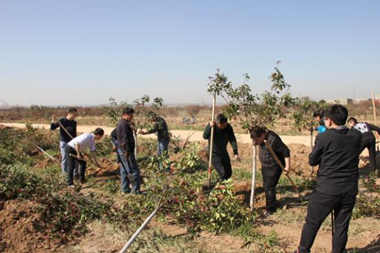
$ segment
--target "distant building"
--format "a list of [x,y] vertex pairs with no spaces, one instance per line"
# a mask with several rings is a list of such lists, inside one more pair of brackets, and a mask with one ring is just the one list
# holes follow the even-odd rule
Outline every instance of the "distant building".
[[366,98],[354,98],[356,99],[349,98],[345,98],[343,99],[328,99],[324,101],[329,104],[334,104],[338,103],[342,105],[354,104],[358,104],[362,102],[371,101],[372,101],[372,99]]

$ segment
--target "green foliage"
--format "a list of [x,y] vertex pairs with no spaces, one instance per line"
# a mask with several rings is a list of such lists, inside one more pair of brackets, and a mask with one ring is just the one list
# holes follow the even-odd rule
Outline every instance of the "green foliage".
[[364,186],[366,187],[369,192],[375,192],[380,193],[380,186],[376,184],[377,176],[375,172],[371,172],[368,177],[362,177],[362,181]]
[[324,100],[316,101],[311,100],[309,97],[304,97],[300,98],[297,98],[295,105],[294,111],[291,116],[292,118],[294,127],[300,131],[304,129],[313,129],[315,125],[313,114],[315,111],[325,109],[327,105],[325,101]]
[[106,157],[111,154],[112,154],[113,150],[113,145],[111,142],[111,138],[108,136],[104,136],[104,138],[100,141],[96,143],[96,149],[97,155],[104,157]]
[[35,155],[39,153],[37,146],[45,150],[45,151],[51,149],[58,150],[58,143],[57,145],[58,136],[56,132],[48,132],[34,128],[30,125],[26,124],[26,130],[10,128],[0,128],[0,154],[1,152],[0,161],[0,165],[9,165],[19,163],[28,164],[32,164],[38,161],[38,159],[30,159],[30,157]]
[[176,165],[177,169],[182,170],[184,170],[194,172],[194,171],[207,168],[207,166],[204,161],[202,161],[200,157],[198,155],[199,145],[196,143],[190,143],[186,146],[188,147],[183,151],[184,155],[177,161]]
[[109,179],[108,179],[104,187],[106,191],[112,194],[114,194],[118,192],[120,192],[120,185],[119,180]]
[[107,108],[107,112],[110,119],[112,123],[116,124],[119,120],[122,115],[122,111],[127,107],[133,108],[135,112],[135,117],[133,121],[135,126],[135,133],[138,133],[139,130],[146,128],[152,125],[151,124],[148,117],[149,112],[152,111],[156,113],[163,107],[163,99],[158,97],[151,99],[148,95],[144,95],[144,96],[136,100],[131,104],[126,103],[128,102],[122,101],[119,104],[112,96],[109,100],[110,102]]
[[244,129],[249,129],[253,126],[258,125],[262,126],[274,124],[277,119],[286,118],[287,110],[294,105],[295,99],[290,95],[289,91],[290,85],[285,80],[278,67],[275,67],[275,71],[271,74],[270,79],[272,83],[271,89],[260,94],[253,94],[251,88],[248,83],[250,78],[246,73],[243,85],[233,89],[232,83],[228,81],[228,78],[218,70],[214,77],[210,77],[210,81],[208,91],[209,93],[219,95],[226,101],[228,105],[225,109],[225,114],[230,118],[238,118],[240,123]]
[[379,216],[380,212],[380,197],[378,196],[374,197],[370,197],[361,193],[359,193],[357,197],[355,206],[353,212],[353,218],[356,219],[367,217]]
[[184,177],[183,179],[174,181],[174,185],[173,196],[170,200],[170,205],[167,205],[165,212],[172,213],[180,223],[184,223],[190,232],[194,232],[203,229],[214,232],[229,232],[245,224],[253,221],[253,215],[247,208],[242,206],[233,194],[233,185],[232,180],[227,181],[222,187],[216,188],[208,194],[203,192],[202,188],[205,178]]

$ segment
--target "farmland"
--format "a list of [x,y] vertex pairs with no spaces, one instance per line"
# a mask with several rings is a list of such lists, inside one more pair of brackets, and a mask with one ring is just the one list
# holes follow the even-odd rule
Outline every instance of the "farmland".
[[[10,120],[3,116],[1,130],[0,214],[0,251],[5,252],[56,252],[118,252],[153,209],[160,198],[165,202],[154,219],[132,245],[132,252],[292,252],[297,247],[306,213],[307,201],[315,185],[315,176],[311,176],[307,157],[310,151],[310,138],[307,131],[296,135],[290,123],[274,126],[282,135],[284,140],[291,150],[292,166],[291,176],[299,188],[304,199],[299,198],[286,178],[282,177],[277,188],[279,211],[268,217],[264,217],[265,201],[261,172],[257,170],[254,211],[250,211],[249,205],[252,171],[252,146],[248,137],[242,130],[237,130],[241,162],[232,161],[233,175],[224,188],[209,191],[206,186],[207,176],[207,150],[199,132],[209,120],[207,106],[197,114],[198,124],[182,124],[181,119],[188,113],[184,111],[172,117],[167,117],[178,145],[191,135],[189,143],[177,153],[171,145],[170,153],[171,173],[168,175],[159,171],[160,157],[155,156],[157,143],[151,138],[140,138],[138,148],[138,161],[143,178],[143,189],[146,194],[139,196],[120,195],[120,182],[119,169],[108,135],[97,146],[97,152],[104,167],[100,169],[90,165],[87,174],[87,184],[68,189],[58,163],[44,155],[35,145],[42,148],[56,159],[60,159],[57,133],[46,129],[48,114],[42,117]],[[360,164],[360,190],[349,232],[348,248],[356,252],[377,252],[379,245],[380,182],[369,171],[369,162],[364,152]],[[331,248],[331,224],[327,219],[316,239],[313,252],[328,252]],[[91,131],[97,126],[104,126],[106,115],[79,117],[79,132]],[[25,122],[42,123],[46,125],[24,126]],[[109,121],[104,128],[108,134],[113,125]],[[218,178],[213,171],[213,179]]]

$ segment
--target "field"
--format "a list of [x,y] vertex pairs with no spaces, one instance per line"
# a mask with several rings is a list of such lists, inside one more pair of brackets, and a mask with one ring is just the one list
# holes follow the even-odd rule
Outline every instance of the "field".
[[[143,178],[144,196],[121,195],[119,170],[108,136],[97,144],[97,151],[105,168],[99,169],[90,164],[87,174],[87,184],[68,189],[57,162],[49,158],[35,146],[39,146],[59,161],[58,133],[46,130],[50,111],[43,116],[16,118],[3,112],[0,133],[0,165],[0,252],[118,252],[150,213],[160,199],[163,205],[154,219],[132,245],[132,252],[293,252],[297,247],[306,213],[307,202],[315,184],[315,177],[311,175],[307,157],[310,151],[310,137],[307,131],[296,134],[290,123],[285,121],[274,126],[281,134],[291,150],[292,158],[292,176],[304,199],[297,196],[286,177],[281,178],[277,191],[279,211],[268,217],[264,217],[265,202],[260,169],[256,175],[255,200],[253,213],[249,207],[252,172],[252,147],[248,136],[236,126],[242,162],[232,162],[233,176],[222,188],[211,191],[207,188],[207,147],[200,134],[208,120],[209,108],[200,108],[197,114],[198,124],[185,124],[181,120],[191,114],[183,110],[167,117],[175,139],[175,145],[171,145],[169,161],[156,156],[156,143],[154,138],[139,138],[138,161]],[[380,180],[370,174],[367,155],[363,152],[360,164],[360,190],[350,227],[348,246],[350,252],[380,252]],[[106,133],[111,132],[113,124],[102,114],[97,116],[84,115],[78,119],[80,132],[92,131],[95,126],[104,126]],[[329,252],[331,248],[331,221],[327,219],[320,230],[313,248],[313,252]],[[160,171],[159,162],[170,163],[172,169],[169,175]],[[24,126],[25,122],[40,123],[33,126]],[[182,145],[190,135],[189,143]],[[214,182],[217,175],[213,174]]]

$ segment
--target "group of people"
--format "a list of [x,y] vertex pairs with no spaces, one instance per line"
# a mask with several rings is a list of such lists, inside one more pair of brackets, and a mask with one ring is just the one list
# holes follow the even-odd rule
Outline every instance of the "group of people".
[[[314,166],[319,166],[317,177],[317,185],[309,200],[306,221],[303,227],[298,253],[309,252],[320,227],[329,214],[333,211],[335,220],[333,243],[333,253],[344,252],[347,241],[348,227],[358,191],[359,168],[359,156],[365,148],[369,149],[372,170],[376,171],[376,163],[375,138],[371,130],[377,131],[380,135],[380,128],[367,123],[358,123],[355,118],[350,118],[347,122],[348,114],[347,109],[340,105],[332,105],[325,111],[319,111],[314,113],[315,120],[319,123],[315,145],[309,157],[309,165]],[[266,215],[276,212],[276,187],[282,173],[289,173],[291,167],[290,150],[281,139],[279,135],[263,126],[254,126],[249,130],[253,145],[259,146],[259,159],[261,163],[266,203]],[[70,108],[67,117],[58,120],[53,116],[51,129],[60,128],[60,147],[62,155],[62,171],[68,174],[68,185],[73,188],[73,179],[77,174],[81,183],[85,183],[86,162],[82,154],[84,149],[89,148],[95,164],[100,167],[96,156],[95,141],[101,139],[104,134],[103,129],[98,128],[92,133],[87,133],[77,136],[76,109]],[[111,139],[120,165],[121,185],[122,193],[140,194],[141,175],[135,155],[135,137],[136,131],[133,124],[134,110],[127,107],[123,112],[117,126],[111,133]],[[227,150],[228,142],[232,147],[235,160],[240,161],[237,142],[233,128],[223,114],[218,114],[215,122],[209,122],[204,131],[203,138],[209,140],[209,148],[212,144],[212,163],[219,176],[219,181],[228,180],[232,175],[231,161]],[[143,135],[157,133],[158,139],[158,155],[167,154],[170,140],[170,135],[166,121],[161,117],[152,112],[148,116],[153,124],[152,128],[147,131],[139,131]],[[213,143],[210,143],[211,132],[214,132]],[[130,176],[134,180],[131,188]],[[167,171],[170,167],[163,169]]]

